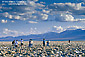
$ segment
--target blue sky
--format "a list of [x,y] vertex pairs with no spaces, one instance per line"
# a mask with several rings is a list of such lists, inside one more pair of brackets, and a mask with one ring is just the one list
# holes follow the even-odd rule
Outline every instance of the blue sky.
[[14,37],[24,35],[36,34],[40,34],[48,32],[55,32],[60,33],[67,30],[71,30],[80,29],[85,30],[85,0],[63,0],[65,1],[61,0],[10,0],[12,1],[8,0],[1,0],[0,3],[0,37],[12,36]]

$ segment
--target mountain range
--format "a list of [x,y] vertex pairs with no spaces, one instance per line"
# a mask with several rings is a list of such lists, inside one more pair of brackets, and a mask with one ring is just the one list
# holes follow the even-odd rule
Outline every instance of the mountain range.
[[0,38],[0,41],[7,41],[20,40],[21,38],[26,41],[29,41],[27,40],[32,39],[36,41],[41,41],[44,37],[46,40],[59,41],[66,41],[70,40],[75,41],[83,41],[81,40],[85,41],[85,30],[78,29],[76,30],[67,30],[63,32],[59,33],[54,32],[50,32],[41,34],[36,34],[26,35],[14,37],[11,36],[5,37]]

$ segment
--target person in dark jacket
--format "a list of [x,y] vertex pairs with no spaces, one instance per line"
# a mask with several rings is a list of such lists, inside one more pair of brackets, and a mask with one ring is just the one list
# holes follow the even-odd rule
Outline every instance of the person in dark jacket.
[[48,47],[50,43],[49,42],[51,41],[47,41],[47,45]]
[[45,39],[43,39],[43,46],[45,46]]
[[68,42],[70,43],[70,39]]
[[15,41],[16,40],[12,41],[12,45],[14,46]]
[[32,47],[33,46],[33,42],[31,38],[29,42],[29,47]]

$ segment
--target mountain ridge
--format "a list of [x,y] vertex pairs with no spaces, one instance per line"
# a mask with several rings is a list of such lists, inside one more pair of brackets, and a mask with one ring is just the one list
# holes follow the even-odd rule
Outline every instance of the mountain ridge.
[[20,40],[21,38],[27,41],[31,38],[32,39],[36,41],[39,41],[43,39],[44,38],[47,40],[59,41],[63,41],[74,40],[72,41],[78,40],[82,40],[80,41],[85,40],[85,30],[78,29],[76,30],[67,30],[63,32],[59,33],[53,32],[49,32],[42,34],[36,34],[26,35],[14,37],[11,36],[5,37],[0,38],[0,41],[7,41]]

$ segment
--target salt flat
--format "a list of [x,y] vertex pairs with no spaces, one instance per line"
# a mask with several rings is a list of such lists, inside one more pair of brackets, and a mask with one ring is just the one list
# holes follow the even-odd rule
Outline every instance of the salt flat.
[[50,46],[47,46],[43,47],[42,42],[43,41],[35,41],[33,42],[33,46],[32,47],[28,47],[29,42],[28,41],[24,41],[24,45],[22,48],[20,45],[20,41],[18,47],[16,48],[13,46],[12,46],[11,42],[0,42],[0,56],[7,57],[85,57],[85,41],[71,41],[71,43],[68,43],[68,41],[50,41]]
[[[50,41],[50,44],[54,44],[63,43],[68,43],[68,41]],[[6,43],[6,45],[9,44],[11,45],[13,43],[10,41],[0,41],[0,45],[3,44],[5,45]],[[34,45],[36,44],[39,45],[37,44],[42,44],[44,42],[40,41],[33,41]],[[71,41],[71,43],[85,43],[85,41]],[[27,44],[25,45],[29,44],[29,41],[24,41],[24,44]],[[19,43],[20,45],[20,41],[18,41]]]

